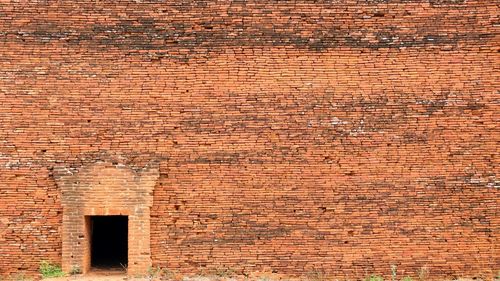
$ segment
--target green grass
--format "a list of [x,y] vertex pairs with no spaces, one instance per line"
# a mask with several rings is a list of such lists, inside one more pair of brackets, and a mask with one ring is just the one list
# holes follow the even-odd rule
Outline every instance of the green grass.
[[60,266],[51,263],[47,261],[41,261],[40,264],[39,270],[42,275],[42,278],[61,277],[65,276],[65,275]]

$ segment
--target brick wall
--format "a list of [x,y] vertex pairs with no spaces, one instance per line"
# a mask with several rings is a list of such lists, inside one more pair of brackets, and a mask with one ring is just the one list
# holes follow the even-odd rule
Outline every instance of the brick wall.
[[415,276],[425,267],[433,278],[460,276],[492,276],[500,269],[499,228],[498,87],[498,1],[423,0],[407,1],[173,1],[62,1],[1,2],[0,15],[0,276],[18,272],[34,273],[41,259],[62,263],[63,211],[60,188],[56,183],[56,166],[79,169],[112,157],[129,167],[144,167],[152,161],[159,163],[159,177],[153,192],[150,245],[153,265],[188,272],[224,268],[246,271],[271,270],[292,275],[319,272],[342,278],[360,278],[372,273],[390,276],[390,264],[398,265],[398,274]]

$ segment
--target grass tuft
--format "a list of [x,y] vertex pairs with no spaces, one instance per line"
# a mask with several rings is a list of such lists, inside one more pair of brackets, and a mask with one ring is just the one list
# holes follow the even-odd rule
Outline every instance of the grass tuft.
[[39,269],[41,274],[42,274],[42,278],[61,277],[65,276],[65,275],[60,266],[51,263],[47,261],[42,261],[41,260]]

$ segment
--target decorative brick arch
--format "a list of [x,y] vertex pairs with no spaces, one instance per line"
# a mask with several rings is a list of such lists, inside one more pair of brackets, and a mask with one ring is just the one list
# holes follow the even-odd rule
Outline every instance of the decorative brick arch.
[[151,164],[139,170],[120,164],[114,164],[104,161],[83,166],[78,169],[69,169],[65,167],[55,167],[54,175],[62,194],[61,199],[63,210],[62,245],[62,266],[64,271],[69,272],[77,267],[84,273],[89,272],[91,259],[90,254],[90,245],[89,220],[90,216],[103,215],[123,215],[128,216],[128,268],[127,273],[131,275],[145,273],[151,265],[150,242],[150,210],[153,203],[153,189],[159,177],[158,164]]

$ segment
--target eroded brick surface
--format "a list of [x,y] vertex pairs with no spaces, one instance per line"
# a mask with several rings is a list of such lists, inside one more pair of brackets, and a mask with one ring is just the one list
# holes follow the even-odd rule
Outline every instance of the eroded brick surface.
[[105,1],[93,2],[71,1],[1,2],[0,16],[0,276],[23,271],[34,274],[41,259],[62,263],[63,209],[60,186],[56,185],[56,166],[78,169],[113,158],[125,166],[140,169],[152,162],[159,162],[159,177],[153,192],[150,238],[152,264],[185,272],[223,268],[246,272],[266,270],[295,275],[316,272],[342,278],[360,278],[375,272],[390,277],[390,264],[397,264],[399,274],[417,276],[423,267],[435,278],[455,276],[493,276],[500,267],[498,151],[498,1],[267,1]]

